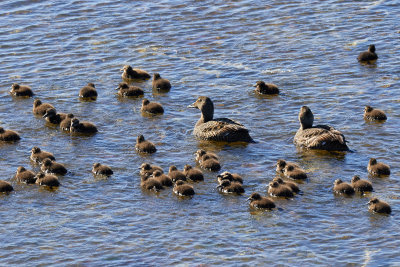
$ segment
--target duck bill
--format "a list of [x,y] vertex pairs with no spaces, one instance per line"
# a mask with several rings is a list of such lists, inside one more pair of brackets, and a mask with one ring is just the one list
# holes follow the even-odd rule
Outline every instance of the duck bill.
[[187,108],[197,108],[195,105],[195,103],[192,104],[187,106]]
[[41,117],[46,118],[50,115],[46,113],[47,114],[45,114]]

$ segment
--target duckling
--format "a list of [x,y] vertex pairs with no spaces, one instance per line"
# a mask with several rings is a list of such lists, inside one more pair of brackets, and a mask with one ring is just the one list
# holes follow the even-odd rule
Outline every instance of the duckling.
[[193,133],[198,139],[210,141],[240,142],[254,143],[254,140],[250,137],[249,132],[244,126],[236,121],[230,119],[224,118],[213,119],[214,111],[214,105],[210,98],[204,96],[200,96],[193,104],[188,106],[190,108],[198,108],[201,112],[201,116],[194,128]]
[[157,179],[149,177],[146,178],[143,178],[141,182],[141,187],[147,190],[152,191],[158,192],[159,191],[165,188],[163,186]]
[[96,89],[95,90],[95,85],[92,83],[88,83],[88,84],[80,89],[79,96],[80,98],[90,100],[96,100],[98,95]]
[[364,111],[364,119],[371,120],[387,120],[387,117],[383,111],[379,109],[375,109],[370,106],[366,105]]
[[252,193],[248,199],[249,201],[250,199],[250,207],[256,209],[272,209],[276,207],[275,203],[274,202],[271,198],[263,197],[258,193],[254,192],[256,193]]
[[224,179],[223,181],[222,179],[220,185],[217,186],[218,190],[223,193],[230,193],[241,194],[245,192],[244,188],[243,188],[242,184],[236,182],[232,182],[227,179]]
[[76,118],[72,118],[71,121],[70,132],[73,133],[86,133],[90,134],[95,133],[98,131],[96,126],[93,123],[89,122],[81,122]]
[[206,151],[202,149],[198,149],[195,154],[195,158],[198,163],[199,161],[199,163],[203,161],[203,156],[207,155],[206,154],[211,158],[215,159],[215,160],[219,161],[219,157],[214,153],[210,152],[206,152]]
[[277,162],[276,167],[276,172],[281,173],[283,173],[286,166],[292,165],[295,168],[301,168],[296,163],[290,162],[286,162],[285,160],[281,159],[280,158]]
[[212,158],[208,155],[207,154],[203,156],[203,159],[201,163],[200,162],[200,166],[204,169],[211,171],[218,171],[222,168],[221,167],[220,163],[216,160]]
[[67,169],[64,166],[64,165],[54,161],[48,158],[47,158],[42,161],[41,170],[42,172],[51,174],[64,175],[67,173]]
[[139,135],[137,138],[137,141],[135,147],[136,150],[142,153],[155,153],[157,150],[155,146],[152,142],[145,140],[144,136],[143,135]]
[[143,99],[142,102],[141,112],[144,112],[152,114],[163,114],[164,112],[164,110],[161,104],[155,102],[151,102],[147,99]]
[[183,173],[186,177],[188,179],[192,181],[202,181],[204,180],[204,176],[201,170],[197,168],[193,167],[190,165],[187,164],[184,166]]
[[60,186],[60,183],[58,179],[55,175],[48,174],[42,173],[44,172],[39,172],[36,176],[36,184],[51,187],[56,187]]
[[131,66],[127,65],[126,65],[120,70],[123,71],[123,72],[121,76],[124,81],[129,83],[137,80],[146,80],[150,78],[152,76],[145,71],[140,69],[132,68]]
[[177,169],[177,167],[173,165],[171,165],[169,169],[169,171],[168,175],[172,180],[174,182],[181,180],[186,181],[186,179],[187,179],[185,174]]
[[282,185],[286,185],[287,186],[295,193],[299,193],[299,188],[296,183],[291,182],[287,181],[284,181],[282,178],[278,177],[277,177],[272,180],[272,181],[277,182]]
[[256,85],[253,86],[256,87],[255,92],[262,95],[266,95],[279,94],[279,90],[277,86],[275,84],[267,83],[263,82],[265,81],[257,81]]
[[298,117],[301,125],[294,138],[294,142],[297,146],[301,146],[305,148],[312,149],[318,149],[332,151],[349,151],[344,135],[339,131],[330,126],[324,125],[319,125],[313,126],[314,117],[312,112],[309,107],[303,106],[301,109]]
[[303,180],[307,179],[307,175],[304,170],[299,167],[297,168],[293,165],[288,165],[284,168],[284,172],[283,173],[285,177],[296,180]]
[[70,132],[71,121],[74,116],[74,115],[70,113],[68,114],[67,114],[65,118],[60,122],[60,126],[61,130]]
[[379,164],[375,158],[370,158],[367,168],[368,172],[372,175],[376,176],[385,175],[390,175],[390,167],[386,164],[379,162]]
[[372,192],[373,190],[372,184],[369,181],[360,179],[361,178],[357,175],[353,176],[353,177],[351,181],[351,184],[355,191],[358,191],[362,193],[367,192]]
[[188,184],[185,181],[179,180],[175,183],[173,190],[173,192],[179,196],[193,196],[195,193],[193,186],[192,186]]
[[14,190],[12,186],[9,182],[2,180],[0,180],[0,193],[8,193]]
[[269,184],[268,193],[272,196],[281,197],[285,197],[290,198],[294,196],[293,192],[291,188],[285,185],[281,185],[277,182],[275,181],[271,181]]
[[167,92],[170,90],[171,86],[170,81],[166,79],[162,78],[161,77],[159,73],[154,73],[153,75],[152,88],[155,90]]
[[154,179],[158,180],[163,186],[169,187],[173,185],[172,179],[168,176],[164,174],[158,170],[155,170],[152,175]]
[[34,115],[43,116],[46,112],[47,108],[48,109],[54,108],[54,106],[48,103],[41,103],[43,102],[39,99],[35,99],[33,104],[33,108],[32,110]]
[[67,114],[63,113],[58,113],[57,114],[56,109],[52,108],[49,109],[48,108],[43,116],[43,118],[45,118],[47,122],[54,124],[58,124],[67,117]]
[[14,83],[13,85],[12,83],[11,89],[10,91],[11,95],[19,97],[31,97],[34,95],[33,92],[30,87],[25,85],[21,85]]
[[13,142],[17,141],[21,139],[18,133],[14,131],[10,130],[6,130],[2,127],[0,127],[0,141]]
[[121,97],[139,97],[144,95],[144,91],[139,87],[135,86],[129,86],[127,83],[123,82],[122,81],[116,89],[119,90],[117,94]]
[[155,170],[159,170],[162,174],[163,172],[163,171],[161,167],[155,165],[151,165],[148,163],[142,163],[140,167],[139,166],[140,172],[140,176],[143,177],[148,177],[152,175]]
[[369,45],[368,51],[365,51],[359,54],[358,58],[357,58],[360,63],[364,63],[369,64],[375,63],[378,58],[377,54],[375,52],[376,50],[375,45],[371,44],[373,45]]
[[236,182],[242,184],[243,184],[243,180],[241,176],[239,174],[235,173],[231,173],[227,171],[226,171],[218,175],[217,176],[218,182],[221,183],[223,179],[224,180],[228,180],[232,182]]
[[385,202],[378,199],[379,198],[374,197],[368,202],[369,210],[373,212],[378,213],[390,214],[391,212],[391,208],[389,204]]
[[43,151],[38,147],[33,147],[31,150],[31,154],[30,159],[35,162],[40,163],[45,159],[48,158],[51,160],[55,161],[55,158],[53,154],[49,152],[45,151]]
[[36,181],[35,174],[33,171],[27,170],[23,167],[21,166],[17,168],[17,169],[15,177],[18,182],[20,182],[28,184],[34,184]]
[[340,179],[336,179],[334,182],[333,192],[340,194],[353,195],[355,192],[354,188],[349,184],[344,182]]
[[93,164],[92,173],[96,175],[111,176],[113,173],[112,169],[109,166],[100,164],[101,163],[95,163]]

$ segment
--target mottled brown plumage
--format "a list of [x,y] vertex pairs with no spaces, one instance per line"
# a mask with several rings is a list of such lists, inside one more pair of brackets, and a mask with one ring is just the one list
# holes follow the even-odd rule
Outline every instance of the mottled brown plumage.
[[374,158],[370,158],[367,168],[368,172],[372,175],[378,176],[381,175],[390,175],[390,169],[389,165],[379,162]]
[[258,193],[252,193],[248,199],[249,201],[250,199],[250,207],[256,209],[272,209],[276,207],[276,206],[273,200],[267,197],[263,197]]
[[34,95],[33,92],[30,87],[25,85],[20,85],[15,83],[13,84],[12,84],[10,92],[11,95],[19,97],[31,97]]
[[10,130],[6,130],[2,127],[0,127],[0,141],[11,142],[17,141],[20,140],[20,137],[18,133],[14,131]]
[[268,95],[279,94],[279,90],[277,86],[275,84],[267,83],[263,82],[265,81],[257,81],[256,85],[253,86],[256,87],[255,92],[262,95]]
[[367,105],[364,109],[364,119],[371,120],[378,120],[382,121],[387,120],[387,116],[385,115],[384,111],[383,111],[379,109],[375,109],[372,107]]

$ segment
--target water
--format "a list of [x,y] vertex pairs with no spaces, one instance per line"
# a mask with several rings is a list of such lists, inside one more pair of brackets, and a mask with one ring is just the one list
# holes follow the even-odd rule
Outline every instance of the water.
[[[265,265],[269,264],[296,265],[400,265],[399,192],[399,75],[399,11],[397,1],[275,1],[265,4],[253,1],[138,1],[133,4],[123,1],[4,1],[0,3],[0,122],[3,127],[18,131],[22,138],[19,143],[0,145],[0,178],[11,181],[16,191],[9,195],[1,195],[0,220],[2,237],[0,259],[5,265],[140,265]],[[197,194],[191,199],[179,199],[168,189],[157,195],[141,191],[137,167],[145,161],[160,165],[166,170],[173,163],[181,169],[186,164],[195,165],[193,153],[199,148],[211,150],[220,156],[223,169],[243,174],[246,193],[242,196],[223,196],[216,191],[216,173],[205,172],[205,181],[194,185]],[[227,117],[238,120],[251,130],[251,135],[259,143],[246,146],[222,146],[198,142],[190,133],[200,113],[186,108],[200,95],[207,95],[214,100],[216,117]],[[291,141],[298,127],[297,115],[301,105],[308,105],[314,113],[316,122],[333,125],[345,134],[353,153],[322,154],[297,150]],[[250,211],[246,199],[254,191],[266,194],[268,182],[275,177],[274,165],[279,158],[298,162],[309,173],[309,180],[299,185],[303,193],[290,200],[276,200],[279,209],[271,212]],[[150,81],[142,84],[146,97],[164,105],[165,115],[156,117],[143,117],[140,112],[141,100],[122,100],[117,98],[115,88],[121,80],[119,70],[125,63],[171,79],[173,87],[168,94],[153,94]],[[59,112],[73,112],[79,119],[95,122],[100,132],[93,137],[71,136],[45,124],[43,119],[32,116],[32,99],[14,99],[7,93],[13,82],[31,85],[38,99],[55,105]],[[71,172],[61,179],[62,186],[55,191],[15,183],[12,178],[19,165],[38,171],[28,158],[33,145],[52,152]],[[332,194],[333,181],[338,178],[348,181],[356,174],[372,181],[375,191],[368,196],[347,198]],[[391,165],[392,175],[387,178],[368,178],[366,167],[370,156]],[[253,84],[258,80],[276,83],[283,93],[279,96],[260,98],[253,93]],[[383,216],[369,213],[366,204],[372,195],[391,203],[393,215]],[[362,117],[364,105],[369,105],[386,110],[388,121],[382,124],[364,122]],[[139,133],[157,144],[158,152],[145,158],[134,150],[135,140]],[[356,60],[357,55],[372,43],[376,44],[379,60],[375,66],[361,66]],[[96,102],[79,102],[78,90],[89,82],[95,83],[99,96]],[[96,179],[89,171],[94,161],[112,166],[115,175],[108,179]]]

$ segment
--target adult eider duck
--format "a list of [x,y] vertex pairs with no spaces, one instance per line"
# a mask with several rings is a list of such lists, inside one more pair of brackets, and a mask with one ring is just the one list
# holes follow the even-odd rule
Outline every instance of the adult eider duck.
[[53,154],[49,152],[45,151],[43,151],[38,147],[33,147],[31,150],[31,154],[30,159],[35,162],[40,163],[47,158],[48,158],[51,160],[55,161],[55,158]]
[[46,112],[47,108],[48,109],[54,108],[54,106],[48,103],[41,103],[43,102],[39,99],[35,99],[33,104],[33,108],[32,110],[34,115],[43,116]]
[[256,209],[272,209],[276,207],[276,206],[273,200],[267,197],[263,197],[258,193],[254,192],[256,193],[252,193],[248,199],[250,202],[250,207]]
[[294,194],[291,188],[285,185],[282,185],[275,181],[271,181],[269,184],[268,192],[271,196],[280,197],[286,197],[290,198],[294,196]]
[[36,181],[35,174],[34,172],[30,170],[26,170],[24,167],[20,166],[21,167],[18,167],[16,172],[15,179],[19,182],[29,184],[34,184]]
[[123,97],[139,97],[144,95],[144,92],[140,87],[136,86],[130,86],[125,82],[121,82],[117,88],[116,88],[118,91],[118,96]]
[[95,133],[98,131],[97,128],[93,123],[89,122],[81,122],[76,118],[72,118],[71,121],[70,132],[73,133],[85,133],[90,134]]
[[150,74],[143,70],[134,68],[128,65],[126,65],[120,70],[123,71],[123,72],[121,76],[124,81],[129,83],[134,81],[137,80],[146,80],[150,78],[151,77]]
[[310,149],[316,149],[332,151],[349,151],[344,135],[339,131],[330,126],[324,125],[319,125],[313,126],[314,118],[313,114],[310,108],[306,106],[302,106],[300,110],[298,117],[301,125],[294,138],[294,142],[296,145],[304,147]]
[[378,120],[382,121],[387,120],[387,117],[383,111],[379,109],[375,109],[372,107],[367,105],[364,109],[364,119],[371,120]]
[[261,95],[268,95],[279,94],[279,90],[277,86],[275,84],[267,83],[263,82],[265,81],[257,81],[254,87],[256,87],[255,92]]
[[48,108],[43,116],[46,120],[48,122],[52,124],[56,124],[58,125],[63,120],[67,117],[67,114],[63,113],[57,113],[55,108],[50,108],[49,110]]
[[367,168],[368,172],[372,175],[378,176],[381,175],[390,175],[390,169],[389,165],[379,162],[374,158],[370,158]]
[[193,104],[187,107],[196,108],[201,111],[201,116],[194,128],[193,134],[199,139],[204,140],[210,141],[241,142],[254,142],[254,140],[250,137],[249,132],[243,125],[233,120],[225,118],[221,118],[213,119],[214,111],[214,107],[213,103],[210,98],[204,96],[200,96]]
[[372,184],[369,181],[361,179],[358,175],[355,175],[351,180],[351,184],[355,191],[362,192],[360,193],[368,192],[372,192],[373,190]]
[[0,180],[0,193],[8,193],[14,190],[12,186],[9,182],[2,180]]
[[92,83],[88,83],[88,84],[80,89],[79,93],[79,97],[83,100],[96,100],[98,95],[97,90],[96,92],[95,85]]
[[371,64],[375,63],[378,58],[377,54],[375,52],[375,45],[371,44],[373,45],[369,45],[368,50],[368,51],[361,52],[358,57],[358,61],[361,63]]
[[355,193],[355,191],[353,187],[349,184],[344,182],[340,179],[336,179],[334,182],[334,185],[333,190],[335,193],[342,194],[351,195]]
[[153,74],[152,89],[155,90],[162,92],[167,92],[170,90],[171,86],[170,81],[166,79],[162,78],[161,77],[159,73],[155,73]]
[[48,158],[47,158],[43,160],[41,167],[41,171],[45,173],[60,175],[65,175],[67,172],[67,170],[64,165],[54,161]]
[[141,112],[144,112],[149,113],[155,115],[159,114],[163,114],[164,113],[164,109],[161,104],[155,102],[151,102],[147,99],[146,98],[142,100]]
[[0,127],[0,141],[2,141],[11,142],[20,140],[20,137],[18,133],[14,131],[10,130],[6,130],[2,127]]
[[202,181],[204,180],[204,176],[202,171],[200,169],[193,167],[190,165],[187,164],[184,166],[183,173],[186,177],[188,179],[192,181]]
[[391,209],[390,205],[387,203],[378,199],[379,198],[374,197],[368,202],[369,210],[373,212],[378,213],[390,214],[392,210]]
[[34,95],[30,87],[25,85],[20,85],[16,83],[14,83],[13,85],[12,83],[11,89],[10,91],[11,95],[19,97],[31,97]]
[[195,193],[193,186],[192,186],[188,184],[185,181],[179,180],[175,183],[173,190],[173,192],[179,196],[193,196]]
[[55,175],[50,174],[46,174],[42,172],[39,172],[36,176],[36,184],[44,186],[52,187],[56,187],[60,186],[60,183],[58,179]]

